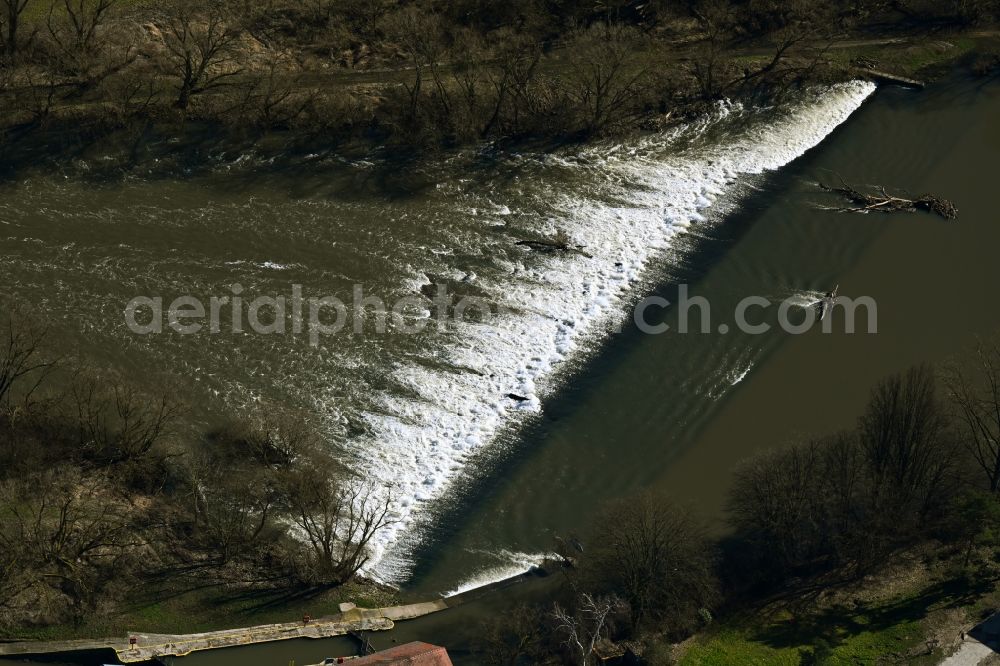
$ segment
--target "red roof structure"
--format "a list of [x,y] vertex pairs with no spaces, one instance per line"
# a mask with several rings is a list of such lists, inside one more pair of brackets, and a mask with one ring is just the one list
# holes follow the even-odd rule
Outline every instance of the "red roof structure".
[[422,642],[412,642],[347,662],[352,666],[385,665],[402,666],[453,666],[445,648]]

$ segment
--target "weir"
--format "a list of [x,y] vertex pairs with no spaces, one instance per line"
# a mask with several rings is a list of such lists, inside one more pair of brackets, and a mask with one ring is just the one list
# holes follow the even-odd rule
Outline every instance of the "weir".
[[[422,527],[416,518],[430,503],[445,496],[456,476],[480,450],[489,448],[499,433],[540,413],[541,405],[566,378],[570,363],[592,355],[637,288],[689,231],[706,223],[716,201],[763,173],[779,169],[821,142],[876,90],[871,82],[855,81],[808,94],[776,115],[737,106],[721,105],[701,123],[692,123],[672,132],[646,137],[632,145],[594,149],[583,153],[581,162],[563,160],[564,167],[549,166],[555,178],[560,170],[587,173],[587,186],[554,196],[548,188],[510,209],[504,206],[504,228],[516,229],[521,220],[534,220],[542,213],[552,221],[550,246],[567,247],[556,262],[536,265],[534,257],[513,253],[508,269],[519,277],[511,282],[509,273],[495,283],[504,285],[502,293],[491,292],[507,311],[484,326],[463,326],[461,343],[446,342],[435,364],[399,363],[393,377],[413,393],[386,397],[378,415],[368,421],[375,436],[348,443],[360,462],[357,472],[395,489],[407,501],[397,508],[401,518],[374,538],[371,570],[381,579],[399,584],[411,574],[410,552],[401,544],[416,542]],[[752,120],[753,132],[738,132],[725,140],[698,146],[698,139],[711,129]],[[435,367],[444,358],[448,366],[471,371],[441,373]],[[516,233],[522,241],[530,232],[522,229]],[[698,147],[681,151],[688,142]]]
[[396,622],[414,619],[461,605],[494,591],[549,573],[546,568],[534,568],[519,575],[450,597],[423,602],[372,609],[350,607],[335,615],[306,621],[272,624],[192,634],[169,634],[131,633],[126,637],[105,639],[0,643],[0,657],[48,656],[71,653],[114,651],[118,659],[124,664],[147,662],[185,656],[193,652],[243,646],[293,639],[319,639],[352,635],[357,636],[367,632],[392,630]]
[[42,642],[27,642],[0,644],[0,657],[52,656],[64,653],[95,652],[113,650],[122,663],[137,663],[187,655],[197,651],[243,646],[285,640],[305,638],[317,639],[343,636],[358,632],[382,631],[393,629],[394,619],[409,619],[447,608],[446,604],[427,603],[381,609],[354,609],[333,616],[307,621],[265,625],[194,634],[175,635],[135,633],[123,638]]

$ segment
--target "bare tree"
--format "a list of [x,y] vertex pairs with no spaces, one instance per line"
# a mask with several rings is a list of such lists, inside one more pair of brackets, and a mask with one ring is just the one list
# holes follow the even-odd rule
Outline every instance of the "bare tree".
[[[775,34],[774,53],[770,60],[752,71],[748,70],[744,71],[743,76],[732,81],[724,87],[727,89],[738,84],[745,87],[753,83],[759,86],[772,81],[776,82],[790,76],[800,70],[796,68],[786,67],[785,62],[796,47],[816,35],[805,24],[794,24],[782,29]],[[810,67],[814,67],[818,57],[812,60]]]
[[81,370],[71,389],[71,406],[78,433],[80,450],[98,464],[107,466],[139,462],[153,451],[154,447],[164,442],[180,413],[180,406],[167,395],[151,396],[133,386],[114,377]]
[[465,29],[457,32],[450,47],[448,58],[451,63],[450,72],[450,81],[456,92],[454,105],[452,122],[457,133],[465,138],[478,138],[482,128],[478,126],[487,102],[484,95],[485,87],[485,72],[490,53],[478,35],[473,31]]
[[638,624],[647,619],[667,619],[678,624],[695,621],[699,609],[713,604],[716,594],[716,584],[712,570],[712,550],[702,528],[690,515],[662,496],[650,492],[614,503],[598,518],[594,536],[583,557],[582,565],[585,577],[594,589],[604,586],[621,594],[630,607],[633,621]]
[[138,27],[128,22],[121,22],[113,26],[107,26],[108,19],[118,0],[53,0],[46,23],[51,55],[51,68],[78,78],[78,89],[82,91],[98,85],[101,81],[134,63],[138,57]]
[[314,91],[302,92],[294,60],[281,54],[269,53],[262,72],[257,72],[246,88],[241,108],[249,115],[251,121],[265,128],[271,128],[288,125],[298,117],[315,98]]
[[392,0],[367,0],[360,2],[353,0],[342,0],[342,9],[352,20],[361,34],[369,40],[373,39],[378,35],[380,22],[388,13],[392,4]]
[[336,469],[330,462],[317,461],[304,465],[287,476],[285,486],[285,497],[294,527],[298,529],[307,544],[305,579],[312,583],[323,585],[339,585],[349,580],[368,563],[371,555],[370,544],[375,535],[391,523],[392,492],[379,493],[372,484],[356,482],[343,486],[336,485],[335,479]]
[[486,75],[492,89],[492,111],[484,124],[480,133],[483,138],[489,137],[498,128],[501,134],[516,133],[521,130],[521,116],[532,112],[534,104],[529,88],[535,79],[542,53],[537,44],[522,35],[507,31],[500,31],[492,64],[486,68]]
[[[32,587],[35,582],[33,576],[34,572],[28,558],[24,541],[8,538],[0,533],[0,626],[4,626],[5,615],[9,615],[17,611],[19,595]],[[6,528],[9,521],[4,518],[5,509],[0,504],[0,527]],[[5,493],[0,485],[0,502],[7,500]]]
[[[87,53],[92,52],[95,48],[95,40],[108,12],[115,6],[118,0],[53,0],[49,11],[47,23],[51,35],[63,49]],[[56,26],[57,13],[67,27],[65,30]]]
[[248,460],[258,465],[274,469],[288,469],[297,463],[307,464],[317,456],[322,460],[322,441],[317,434],[314,422],[308,414],[273,403],[265,403],[251,413],[245,414],[237,423],[223,428],[212,436],[213,447],[232,460]]
[[822,438],[810,444],[815,449],[819,458],[816,470],[815,486],[811,499],[813,507],[810,520],[819,522],[818,545],[834,558],[836,564],[854,563],[861,570],[878,561],[886,549],[888,536],[870,528],[868,517],[866,494],[872,490],[865,464],[865,456],[859,445],[857,433],[848,431]]
[[264,541],[265,536],[278,537],[285,529],[275,527],[278,495],[273,476],[264,469],[230,460],[222,460],[213,456],[199,456],[193,460],[188,470],[195,495],[196,522],[223,564],[242,555],[249,549]]
[[52,111],[62,96],[64,86],[54,72],[50,69],[25,68],[21,77],[22,83],[15,92],[15,103],[17,110],[26,115],[28,124],[40,126],[45,124],[49,119]]
[[124,123],[130,119],[143,116],[153,103],[157,94],[156,80],[153,72],[146,68],[129,67],[125,71],[102,82],[103,88],[114,107],[120,121]]
[[705,38],[699,46],[690,62],[691,71],[698,84],[703,98],[712,99],[719,96],[724,83],[724,71],[730,62],[725,53],[725,45],[731,31],[732,9],[724,0],[703,0],[693,10],[699,24],[705,33]]
[[14,60],[19,44],[19,32],[21,25],[22,16],[29,4],[30,0],[0,0],[0,45],[7,60]]
[[24,559],[15,566],[20,567],[22,588],[41,585],[54,586],[71,600],[75,614],[81,615],[90,609],[100,589],[127,573],[123,565],[139,545],[139,536],[134,524],[132,508],[117,499],[101,480],[83,476],[71,467],[46,471],[37,478],[26,478],[0,483],[0,552],[21,552]]
[[749,547],[743,559],[754,560],[752,577],[776,576],[780,578],[839,567],[859,574],[882,561],[889,550],[924,538],[947,514],[947,508],[957,489],[955,441],[935,395],[934,378],[928,367],[917,367],[902,375],[892,376],[877,385],[856,430],[762,454],[744,463],[737,472],[728,497],[731,520],[742,543]]
[[958,413],[965,437],[965,444],[974,460],[985,476],[990,492],[997,493],[1000,488],[1000,345],[994,340],[980,340],[970,361],[963,363],[953,363],[945,370],[945,384],[950,398]]
[[[727,52],[727,42],[735,32],[734,25],[740,20],[735,16],[733,7],[723,0],[703,0],[694,7],[694,14],[705,35],[704,39],[695,51],[690,63],[690,69],[699,86],[703,98],[710,99],[726,96],[736,90],[767,89],[773,94],[782,92],[795,80],[817,67],[826,49],[799,48],[820,37],[829,26],[829,18],[824,7],[792,2],[778,4],[782,9],[779,29],[767,32],[775,50],[770,59],[758,64],[747,63],[741,72],[736,71],[731,54]],[[800,56],[794,65],[792,55]]]
[[889,537],[870,527],[869,497],[871,486],[864,456],[855,433],[847,432],[794,444],[785,448],[761,453],[741,463],[736,472],[729,492],[728,505],[731,523],[744,547],[741,558],[751,579],[783,578],[842,565],[854,565],[861,569],[883,552]]
[[450,118],[450,96],[444,85],[440,62],[444,54],[440,16],[424,12],[414,6],[408,6],[391,16],[387,26],[387,30],[391,38],[399,42],[407,52],[413,73],[413,83],[403,83],[409,99],[409,114],[411,118],[417,116],[423,93],[423,85],[425,76],[429,75],[437,93],[437,100],[445,117]]
[[493,618],[485,623],[479,637],[479,650],[485,662],[491,666],[516,666],[523,663],[541,663],[545,651],[546,625],[543,608],[521,604]]
[[918,366],[901,375],[895,375],[879,383],[873,391],[868,408],[860,420],[858,429],[860,445],[865,458],[871,489],[870,501],[875,512],[885,517],[886,527],[901,528],[900,516],[912,515],[921,520],[942,501],[955,457],[949,449],[951,441],[946,435],[947,418],[936,396],[935,375],[929,366]]
[[0,342],[0,404],[9,409],[12,397],[12,390],[22,382],[28,383],[20,398],[27,402],[43,380],[55,368],[55,361],[46,354],[45,345],[48,329],[36,323],[22,306],[9,306],[10,310],[7,316]]
[[198,452],[188,457],[188,463],[185,468],[192,497],[196,523],[224,563],[261,544],[273,543],[288,530],[279,516],[282,507],[281,498],[298,483],[287,483],[297,472],[295,465],[312,465],[319,444],[314,431],[303,417],[269,405],[260,414],[249,415],[243,423],[225,428],[211,435]]
[[646,69],[638,64],[636,54],[639,34],[620,26],[599,24],[577,34],[570,48],[569,95],[580,111],[584,131],[589,134],[599,131],[610,123],[620,119],[639,95],[642,88],[641,83],[646,74]]
[[165,20],[164,39],[172,74],[177,81],[178,96],[174,105],[180,109],[187,109],[193,96],[226,85],[242,71],[235,63],[232,52],[238,38],[238,32],[232,28],[228,17],[221,6],[214,4],[200,7],[181,3],[174,7],[171,14]]
[[808,442],[781,450],[762,453],[742,463],[736,473],[729,495],[729,509],[732,523],[741,536],[763,547],[769,564],[788,571],[810,564],[815,559],[828,553],[817,487],[819,480],[823,477],[822,458],[817,442]]
[[306,11],[307,15],[312,22],[320,26],[324,26],[328,24],[333,14],[335,7],[335,0],[300,0],[300,3]]
[[575,662],[580,666],[588,666],[594,662],[594,650],[601,639],[606,637],[609,619],[616,613],[622,612],[625,604],[615,596],[595,597],[587,593],[582,593],[578,599],[576,613],[570,613],[558,604],[553,607],[552,616],[555,622],[556,632],[563,636],[563,645],[573,653]]

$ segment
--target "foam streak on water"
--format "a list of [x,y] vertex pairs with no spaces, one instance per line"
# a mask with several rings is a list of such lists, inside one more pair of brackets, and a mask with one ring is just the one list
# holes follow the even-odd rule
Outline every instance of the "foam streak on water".
[[559,560],[557,555],[550,553],[537,553],[533,554],[503,550],[497,553],[489,553],[490,557],[498,562],[495,566],[490,567],[461,582],[453,589],[441,595],[446,598],[452,597],[468,591],[484,587],[499,582],[507,580],[541,566],[548,560]]
[[[384,395],[381,408],[365,417],[374,437],[352,444],[359,472],[395,487],[397,522],[378,537],[372,574],[389,581],[402,581],[408,573],[407,546],[420,537],[414,527],[421,512],[446,491],[473,452],[491,442],[502,427],[541,408],[543,396],[557,384],[560,364],[585,352],[634,295],[646,272],[689,227],[702,223],[716,199],[746,177],[782,167],[820,142],[859,107],[875,88],[871,84],[858,82],[836,86],[804,100],[766,123],[751,123],[737,132],[701,146],[679,145],[678,137],[710,131],[712,122],[700,123],[667,135],[583,155],[575,165],[602,172],[604,188],[599,197],[592,192],[559,192],[550,218],[538,222],[547,231],[563,230],[590,255],[562,254],[529,268],[513,264],[510,282],[478,285],[514,312],[486,325],[464,324],[438,358],[452,367],[467,368],[468,372],[446,372],[424,363],[398,361],[391,372],[408,391]],[[530,215],[532,211],[518,211],[514,202],[495,202],[505,213]],[[509,392],[530,398],[522,403],[506,397]],[[425,278],[415,271],[416,284]]]

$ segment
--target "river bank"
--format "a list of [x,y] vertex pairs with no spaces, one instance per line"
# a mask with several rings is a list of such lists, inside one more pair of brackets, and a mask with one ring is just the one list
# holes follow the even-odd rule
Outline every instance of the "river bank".
[[[440,52],[441,63],[396,61],[392,66],[350,69],[316,64],[309,50],[299,44],[268,60],[273,45],[257,42],[251,30],[220,63],[243,63],[224,84],[207,86],[183,109],[171,104],[175,92],[169,73],[151,66],[171,50],[165,26],[148,23],[135,47],[144,66],[118,87],[88,83],[77,92],[72,78],[53,77],[41,85],[37,68],[10,69],[0,91],[0,101],[7,109],[0,137],[6,155],[0,167],[9,179],[38,167],[74,172],[96,180],[204,174],[230,161],[234,167],[252,155],[258,178],[306,167],[303,162],[323,154],[360,162],[390,152],[395,160],[418,164],[427,156],[467,148],[482,150],[486,156],[520,151],[549,152],[603,140],[630,140],[651,132],[669,131],[708,113],[720,98],[758,105],[781,105],[792,90],[859,79],[878,80],[884,73],[904,79],[931,80],[957,66],[985,74],[1000,66],[1000,41],[997,30],[988,26],[923,29],[919,25],[861,25],[833,36],[742,36],[704,43],[704,28],[675,20],[654,37],[606,36],[594,43],[557,41],[536,53],[528,71],[540,87],[518,93],[536,119],[523,126],[491,127],[502,110],[502,97],[487,128],[459,128],[460,123],[486,123],[483,108],[467,109],[468,118],[453,117],[462,85],[471,92],[492,79],[491,68],[508,66],[501,60],[464,61],[465,53]],[[591,111],[575,108],[575,97],[594,97],[592,77],[611,99],[592,103],[610,107],[598,119],[582,120]],[[425,92],[427,108],[418,113],[416,96],[409,112],[402,109],[404,92],[435,89],[441,100]],[[706,48],[710,54],[709,83],[702,81]],[[603,61],[610,62],[609,73],[600,72]]]

